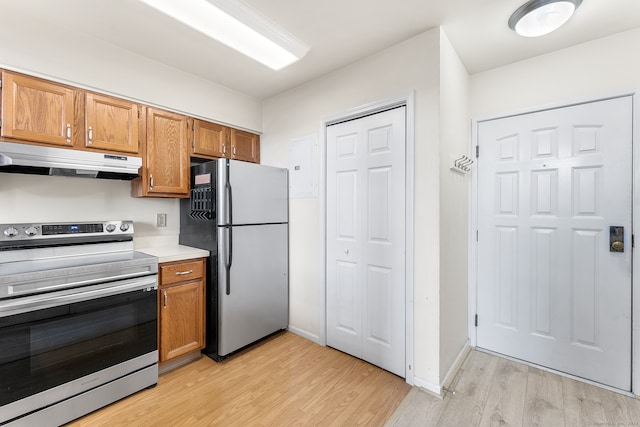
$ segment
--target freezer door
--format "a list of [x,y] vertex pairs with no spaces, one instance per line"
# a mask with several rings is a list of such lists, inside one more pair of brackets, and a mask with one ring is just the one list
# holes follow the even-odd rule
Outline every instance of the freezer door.
[[[225,159],[219,159],[217,173],[217,185],[218,225],[231,224],[259,224],[288,222],[288,173],[287,169]],[[231,217],[229,213],[229,207],[231,207]]]
[[[288,326],[288,231],[287,224],[270,224],[264,225],[236,226],[232,228],[220,228],[218,276],[218,305],[219,309],[218,324],[218,354],[224,356],[270,334]],[[231,261],[231,270],[227,274],[227,263]],[[231,253],[228,245],[232,241]]]

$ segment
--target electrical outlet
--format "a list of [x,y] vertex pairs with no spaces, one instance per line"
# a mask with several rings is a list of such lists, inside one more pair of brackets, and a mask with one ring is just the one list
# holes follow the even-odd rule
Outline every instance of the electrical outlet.
[[157,227],[166,227],[167,225],[167,214],[165,213],[158,213],[157,216]]

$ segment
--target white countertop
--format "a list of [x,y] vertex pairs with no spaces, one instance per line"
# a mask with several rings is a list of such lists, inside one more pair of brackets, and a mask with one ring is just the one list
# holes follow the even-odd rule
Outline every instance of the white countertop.
[[178,244],[178,236],[148,236],[144,237],[134,238],[134,244],[135,250],[158,258],[159,263],[178,261],[196,258],[208,257],[210,255],[209,251],[182,245]]

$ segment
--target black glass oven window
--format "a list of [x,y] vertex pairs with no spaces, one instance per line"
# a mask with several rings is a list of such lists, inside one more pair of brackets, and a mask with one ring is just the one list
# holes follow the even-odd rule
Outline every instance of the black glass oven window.
[[136,291],[129,293],[6,317],[0,319],[0,406],[4,405],[93,373],[152,351],[157,350],[157,292]]

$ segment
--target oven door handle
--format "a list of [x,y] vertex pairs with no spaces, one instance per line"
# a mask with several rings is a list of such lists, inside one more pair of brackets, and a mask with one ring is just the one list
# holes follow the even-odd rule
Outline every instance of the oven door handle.
[[104,297],[112,296],[135,291],[153,291],[157,290],[157,276],[153,275],[139,279],[127,280],[119,282],[112,282],[107,285],[103,284],[84,288],[67,290],[53,293],[40,294],[13,299],[0,301],[0,318],[32,311],[86,301]]

